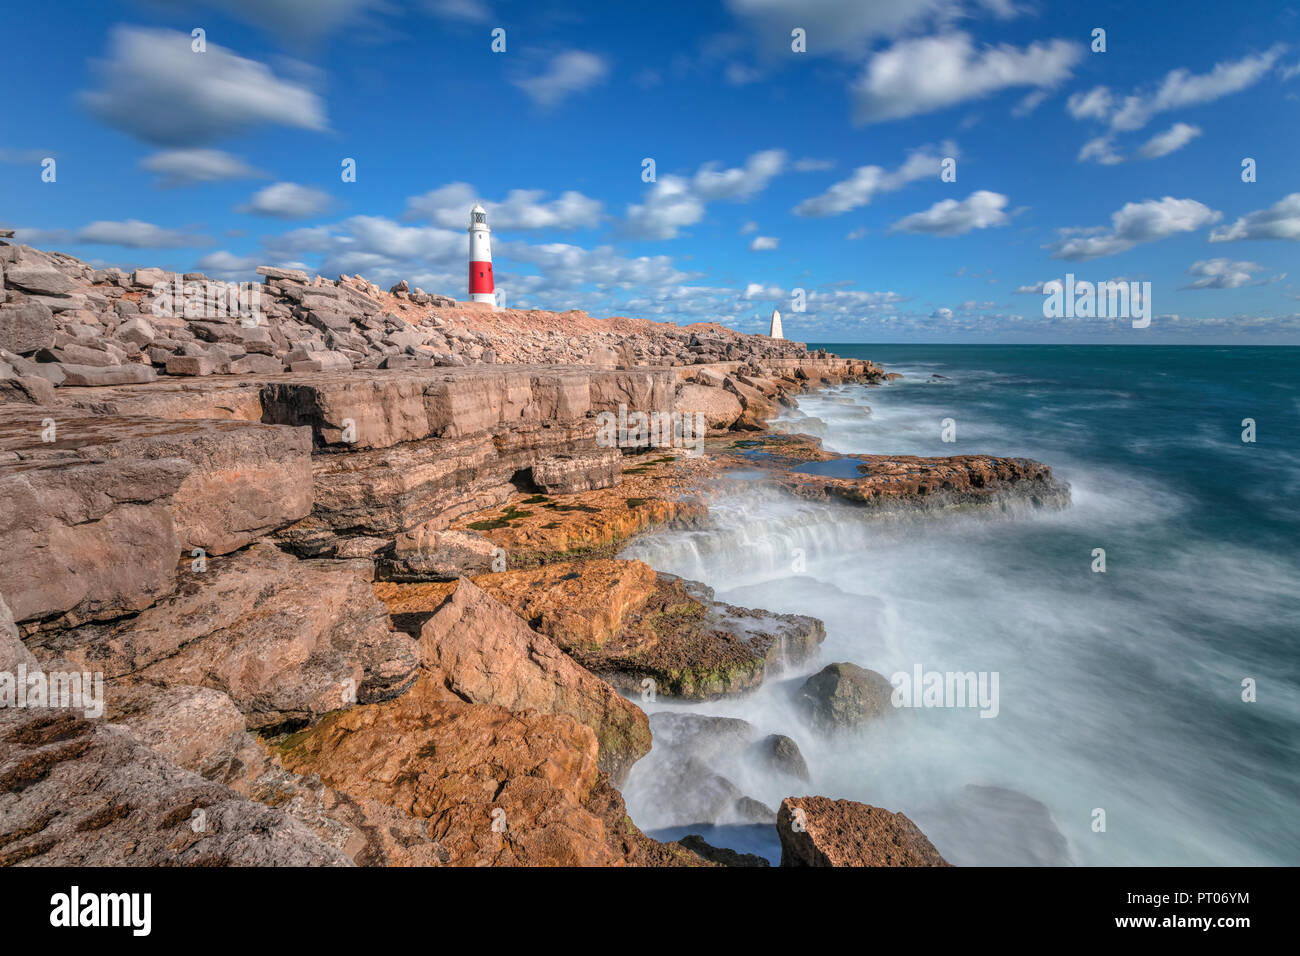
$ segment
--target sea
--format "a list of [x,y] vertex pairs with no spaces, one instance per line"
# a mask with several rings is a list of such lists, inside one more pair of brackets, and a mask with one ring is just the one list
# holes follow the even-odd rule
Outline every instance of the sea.
[[[845,385],[803,395],[781,426],[818,434],[831,452],[938,456],[975,453],[1037,459],[1071,486],[1071,505],[1061,509],[884,517],[843,503],[799,500],[757,485],[728,492],[712,503],[712,526],[694,530],[661,529],[635,539],[620,555],[707,584],[728,603],[819,617],[828,633],[818,658],[792,666],[747,695],[704,703],[644,702],[645,709],[743,718],[761,735],[784,734],[796,741],[810,770],[805,782],[735,754],[719,769],[738,790],[774,810],[785,797],[813,794],[857,801],[908,815],[950,862],[961,865],[1298,865],[1300,856],[1300,349],[1287,347],[862,345],[818,344],[843,357],[869,358],[903,378],[877,386]],[[940,706],[899,708],[856,732],[825,735],[808,726],[796,700],[801,681],[830,662],[851,662],[891,678],[920,674],[996,676],[996,708],[939,696]],[[743,819],[692,820],[693,807],[654,779],[663,768],[648,757],[634,767],[624,789],[631,818],[657,838],[699,833],[710,843],[781,860],[776,829]]]

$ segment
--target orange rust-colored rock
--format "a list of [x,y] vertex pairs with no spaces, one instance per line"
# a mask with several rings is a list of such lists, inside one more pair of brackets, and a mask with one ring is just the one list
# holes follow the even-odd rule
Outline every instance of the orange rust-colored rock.
[[659,694],[705,700],[753,688],[781,661],[797,662],[809,656],[825,637],[821,621],[800,615],[777,614],[715,602],[709,587],[658,573],[637,561],[598,559],[480,577],[477,581],[582,664],[626,693],[643,690],[648,679]]
[[463,579],[445,603],[423,624],[419,640],[423,668],[436,676],[444,686],[462,699],[518,711],[529,710],[570,716],[591,729],[600,743],[600,768],[620,782],[634,762],[650,750],[650,733],[647,716],[605,682],[574,662],[546,637],[532,630],[508,609],[471,582]]
[[564,715],[514,713],[492,705],[464,703],[429,675],[399,699],[333,713],[312,728],[286,740],[280,751],[284,766],[298,774],[315,774],[333,789],[357,799],[380,802],[428,822],[428,834],[446,853],[450,865],[606,866],[629,865],[711,865],[679,844],[661,844],[646,837],[628,820],[622,799],[597,766],[597,741],[591,729]]
[[586,562],[564,562],[533,569],[483,575],[474,582],[542,633],[555,636],[569,653],[596,652],[622,632],[629,615],[645,605],[647,598],[656,586],[656,572],[642,561],[595,560]]
[[915,824],[903,814],[848,800],[835,800],[818,796],[785,798],[778,812],[777,826],[782,845],[782,867],[945,866],[949,865]]

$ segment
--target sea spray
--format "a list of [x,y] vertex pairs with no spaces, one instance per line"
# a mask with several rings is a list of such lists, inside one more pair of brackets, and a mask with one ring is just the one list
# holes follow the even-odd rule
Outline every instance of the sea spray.
[[[762,487],[747,487],[711,505],[712,529],[659,531],[634,541],[624,555],[714,586],[721,601],[823,618],[828,634],[820,658],[742,698],[685,706],[662,698],[652,707],[743,718],[760,734],[789,734],[808,760],[812,781],[791,781],[740,760],[720,771],[747,795],[771,807],[796,792],[848,798],[908,813],[956,863],[1247,864],[1300,862],[1299,772],[1289,742],[1300,736],[1300,687],[1286,657],[1287,623],[1300,616],[1292,585],[1300,570],[1292,543],[1300,528],[1294,509],[1258,489],[1296,487],[1300,463],[1290,452],[1261,456],[1238,440],[1242,404],[1261,420],[1294,408],[1284,384],[1297,378],[1295,350],[1103,349],[896,347],[902,353],[861,349],[907,377],[878,389],[847,387],[800,397],[801,410],[826,422],[826,447],[840,452],[1016,455],[1043,460],[1074,488],[1072,507],[993,521],[975,514],[882,522],[852,505],[797,500]],[[831,661],[851,661],[887,676],[903,670],[998,673],[998,719],[980,719],[979,708],[904,708],[853,736],[823,737],[807,725],[793,698],[801,680]],[[646,801],[648,765],[635,767],[625,790],[632,819],[672,834],[673,807]],[[779,856],[771,829],[731,821],[705,835],[717,842]],[[1241,678],[1270,673],[1268,704],[1241,701]],[[938,423],[950,415],[960,423],[957,445],[941,445]],[[1106,547],[1107,574],[1092,572],[1092,551]],[[1106,832],[1092,828],[1097,809],[1106,813]]]

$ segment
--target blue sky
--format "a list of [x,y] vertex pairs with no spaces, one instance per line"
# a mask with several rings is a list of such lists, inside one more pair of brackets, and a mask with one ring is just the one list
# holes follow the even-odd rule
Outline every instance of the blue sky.
[[[260,263],[366,276],[385,285],[404,277],[428,290],[465,298],[468,206],[483,199],[494,229],[497,281],[511,305],[724,324],[763,332],[772,307],[782,309],[787,336],[812,341],[1300,342],[1300,3],[1261,0],[1246,7],[1194,0],[1161,11],[1130,2],[1057,3],[1044,0],[727,0],[721,3],[545,4],[473,0],[268,0],[99,2],[31,5],[5,19],[8,93],[0,141],[0,226],[19,229],[18,239],[111,266],[157,265],[246,280]],[[1081,279],[1150,281],[1154,320],[1146,330],[1118,320],[1045,318],[1040,284],[1070,273]],[[343,159],[356,160],[356,182],[341,181]],[[1241,181],[1244,158],[1255,160],[1256,182]],[[1105,29],[1106,52],[1092,51],[1094,28]],[[940,178],[946,158],[956,160],[956,182]],[[793,289],[804,289],[807,311],[792,310]],[[643,159],[655,160],[655,182],[643,182]],[[791,50],[794,29],[805,32],[806,52]],[[490,49],[496,28],[505,30],[505,52]],[[205,30],[205,51],[193,51],[192,30]],[[54,158],[54,182],[41,181],[45,158]]]

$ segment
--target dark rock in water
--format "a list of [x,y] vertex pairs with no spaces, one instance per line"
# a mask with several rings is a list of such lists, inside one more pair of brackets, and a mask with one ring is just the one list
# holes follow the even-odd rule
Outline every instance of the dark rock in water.
[[683,846],[705,859],[729,867],[769,867],[770,863],[762,857],[754,854],[742,853],[727,848],[711,846],[698,834],[690,834],[677,841]]
[[734,809],[741,819],[755,823],[775,823],[776,817],[776,812],[758,800],[745,796],[736,801]]
[[650,773],[651,798],[664,823],[695,824],[720,822],[734,815],[735,805],[745,796],[730,780],[712,771],[707,765],[692,757],[684,759],[669,759],[647,765],[646,772]]
[[847,662],[830,664],[803,684],[797,702],[814,726],[827,731],[855,728],[864,723],[892,712],[890,700],[893,687],[883,675]]
[[672,750],[682,755],[709,762],[738,751],[750,743],[756,732],[754,726],[741,719],[710,716],[692,713],[676,713],[661,711],[650,715],[650,727],[656,747]]
[[1018,791],[994,786],[966,785],[951,801],[916,813],[916,817],[956,865],[1001,866],[1061,866],[1074,864],[1067,840],[1057,826],[1046,805]]
[[941,866],[949,865],[917,826],[904,815],[857,802],[815,797],[785,798],[778,813],[777,829],[782,843],[781,866],[788,867]]
[[754,744],[750,749],[761,763],[771,770],[805,781],[811,780],[809,770],[802,754],[796,742],[788,736],[773,734]]

